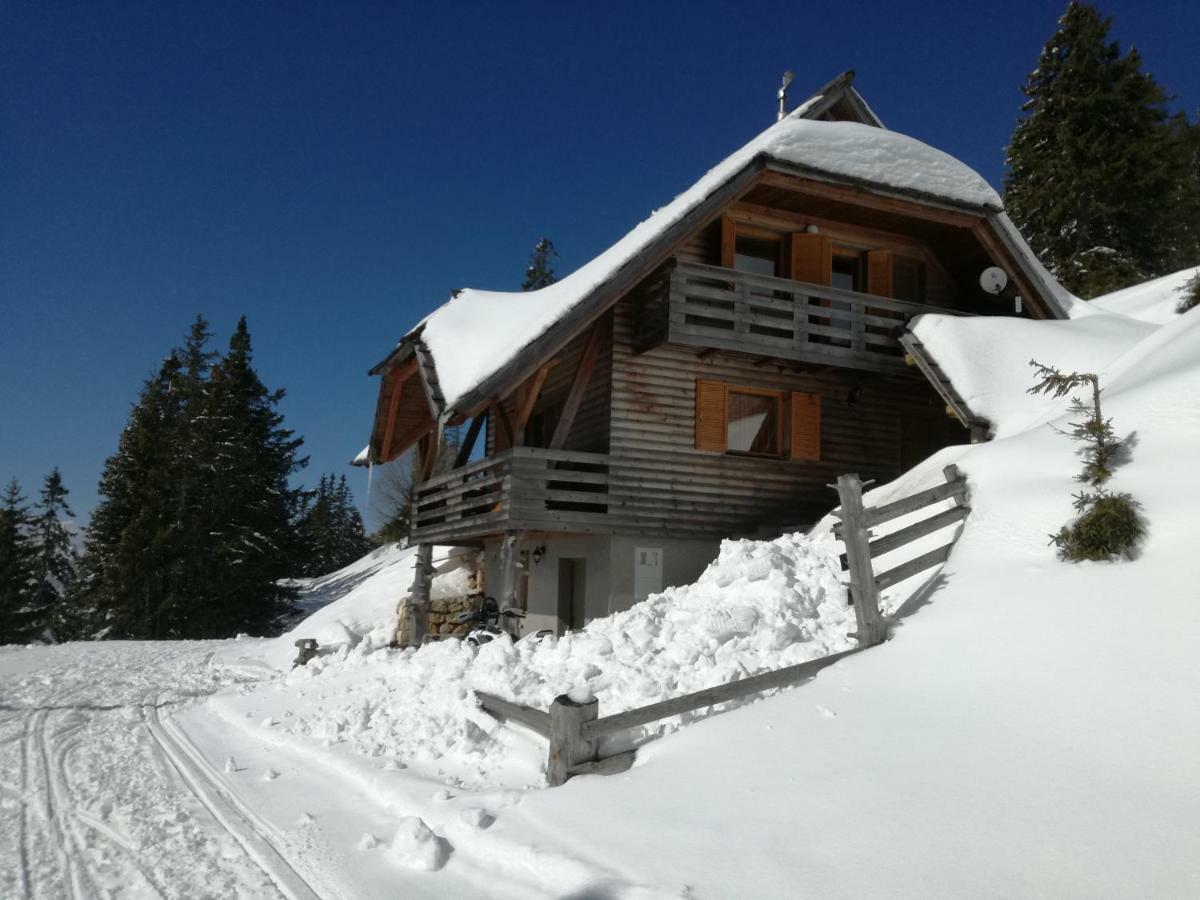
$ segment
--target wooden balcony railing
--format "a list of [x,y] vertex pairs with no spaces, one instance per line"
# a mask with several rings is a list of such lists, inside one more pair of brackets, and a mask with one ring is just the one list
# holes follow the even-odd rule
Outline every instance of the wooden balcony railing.
[[904,351],[898,339],[909,319],[923,313],[955,314],[954,310],[896,300],[885,297],[700,264],[677,262],[663,283],[668,287],[667,326],[661,332],[668,342],[880,371],[898,371],[904,367]]
[[601,454],[517,447],[425,482],[416,489],[412,541],[425,543],[464,539],[513,530],[559,530],[602,531],[609,512],[608,480],[609,456]]

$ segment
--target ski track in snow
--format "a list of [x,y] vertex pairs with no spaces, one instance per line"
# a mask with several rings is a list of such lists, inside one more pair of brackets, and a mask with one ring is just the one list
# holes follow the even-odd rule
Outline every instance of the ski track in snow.
[[142,706],[143,720],[158,749],[214,820],[234,838],[270,879],[282,895],[292,900],[308,900],[319,897],[301,874],[291,866],[269,837],[271,828],[221,785],[221,780],[215,769],[191,743],[178,726],[160,713],[159,697],[155,702]]
[[164,709],[209,693],[245,673],[210,668],[211,651],[203,656],[193,650],[160,647],[92,651],[87,655],[109,673],[125,665],[114,684],[96,693],[97,668],[50,654],[44,666],[25,672],[23,659],[9,656],[2,662],[19,664],[15,676],[1,666],[0,735],[0,898],[156,898],[281,897],[304,900],[321,897],[276,846],[270,827],[221,787],[220,778]]

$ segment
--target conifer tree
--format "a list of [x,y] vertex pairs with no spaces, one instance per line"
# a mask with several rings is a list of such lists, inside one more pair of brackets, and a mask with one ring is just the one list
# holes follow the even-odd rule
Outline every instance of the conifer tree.
[[1008,152],[1005,185],[1005,207],[1042,261],[1070,289],[1087,298],[1189,265],[1200,244],[1192,202],[1199,191],[1195,170],[1188,171],[1186,142],[1191,129],[1168,123],[1164,92],[1150,75],[1141,71],[1142,59],[1135,49],[1122,56],[1117,43],[1108,40],[1111,21],[1088,4],[1071,2],[1023,89],[1026,100]]
[[315,577],[335,571],[358,559],[370,549],[370,543],[365,536],[361,516],[354,504],[345,476],[322,475],[316,488],[306,499],[306,506],[296,529],[303,544],[303,557],[296,572],[306,577]]
[[178,516],[179,473],[172,444],[184,429],[183,388],[185,372],[177,350],[172,352],[144,385],[119,438],[117,450],[105,463],[99,486],[100,502],[92,515],[87,534],[85,572],[79,605],[91,613],[94,635],[133,638],[155,638],[169,635],[169,625],[162,616],[164,605],[171,596],[175,577],[170,564],[179,554],[175,543],[182,529],[168,527]]
[[301,504],[301,492],[289,486],[289,477],[308,462],[296,455],[303,441],[285,426],[277,408],[286,392],[266,389],[253,366],[251,338],[243,316],[230,340],[228,352],[213,366],[207,445],[211,452],[213,484],[206,508],[199,516],[211,527],[208,555],[218,568],[207,599],[214,609],[201,631],[210,636],[229,636],[240,631],[264,634],[289,607],[294,592],[280,582],[295,573],[298,542],[292,524]]
[[1105,486],[1126,446],[1117,436],[1110,420],[1102,414],[1100,377],[1093,373],[1067,373],[1031,360],[1040,380],[1027,392],[1062,398],[1081,386],[1090,390],[1090,404],[1073,396],[1069,410],[1080,418],[1071,424],[1070,438],[1083,444],[1084,467],[1076,479],[1088,487],[1074,496],[1074,510],[1081,515],[1050,536],[1062,559],[1073,561],[1099,561],[1132,554],[1144,533],[1144,527],[1138,512],[1139,505],[1129,493],[1112,493]]
[[64,525],[64,518],[73,518],[74,514],[67,501],[68,491],[63,483],[60,471],[56,466],[46,477],[40,493],[33,522],[33,542],[35,549],[35,567],[31,598],[32,611],[37,620],[39,630],[44,636],[62,639],[65,624],[70,618],[65,599],[73,586],[77,574],[78,558],[69,533]]
[[0,644],[24,643],[34,635],[36,623],[29,609],[31,590],[34,574],[34,550],[31,539],[31,522],[25,500],[15,479],[10,481],[0,498]]
[[294,572],[296,545],[292,528],[300,497],[288,484],[289,476],[307,461],[296,456],[301,441],[283,426],[277,407],[284,392],[267,390],[253,368],[250,336],[243,318],[222,357],[210,352],[208,324],[198,317],[183,347],[173,352],[144,387],[113,457],[107,461],[100,485],[101,500],[88,531],[88,562],[83,602],[99,615],[98,630],[107,636],[139,638],[199,638],[231,636],[239,632],[268,633],[289,602],[292,591],[280,582]]
[[531,253],[530,258],[521,287],[521,291],[531,291],[540,289],[555,283],[557,279],[554,270],[553,260],[559,256],[550,238],[543,237],[537,243]]

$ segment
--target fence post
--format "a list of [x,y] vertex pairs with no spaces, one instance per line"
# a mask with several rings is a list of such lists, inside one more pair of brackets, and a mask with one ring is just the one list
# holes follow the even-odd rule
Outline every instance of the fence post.
[[862,500],[862,486],[857,473],[838,476],[837,487],[840,503],[841,535],[846,551],[851,590],[855,611],[860,645],[869,647],[883,642],[885,635],[885,626],[878,607],[878,596],[869,548],[869,536]]
[[549,786],[561,786],[570,776],[570,770],[578,764],[590,761],[595,758],[595,742],[583,738],[583,725],[598,718],[598,701],[594,698],[584,702],[576,702],[565,694],[556,698],[549,708],[550,722],[549,751],[547,769]]
[[417,546],[417,556],[414,568],[414,581],[410,591],[409,610],[411,618],[409,637],[410,645],[420,647],[424,641],[427,624],[433,572],[432,557],[433,545],[426,542]]

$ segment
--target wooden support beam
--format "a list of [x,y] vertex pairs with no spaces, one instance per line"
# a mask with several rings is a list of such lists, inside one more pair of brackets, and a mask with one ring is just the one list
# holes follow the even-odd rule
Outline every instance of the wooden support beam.
[[483,424],[486,420],[486,410],[474,417],[462,444],[459,449],[453,465],[454,470],[460,468],[467,464]]
[[499,429],[502,433],[506,443],[505,450],[514,446],[514,430],[506,409],[503,403],[499,400],[495,400],[489,408],[489,412],[494,412],[496,416],[496,421]]
[[556,450],[564,447],[575,417],[580,407],[587,383],[595,366],[600,343],[602,319],[592,326],[565,402],[563,410],[548,447]]
[[436,427],[427,433],[420,439],[420,452],[421,456],[420,469],[420,478],[421,482],[428,480],[432,475],[440,449],[441,432],[440,427]]
[[539,369],[526,383],[521,394],[519,401],[516,420],[513,425],[514,446],[523,445],[525,430],[532,413],[541,389],[552,367],[548,365]]
[[423,543],[417,546],[417,556],[414,572],[414,581],[410,591],[408,610],[411,617],[410,640],[411,645],[419,647],[424,642],[431,591],[433,573],[432,554],[433,544]]
[[380,452],[380,462],[390,462],[390,453],[393,442],[396,415],[403,390],[407,379],[393,379],[393,383],[387,416],[382,437]]

